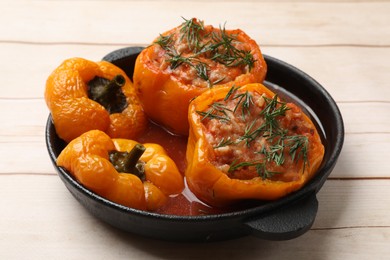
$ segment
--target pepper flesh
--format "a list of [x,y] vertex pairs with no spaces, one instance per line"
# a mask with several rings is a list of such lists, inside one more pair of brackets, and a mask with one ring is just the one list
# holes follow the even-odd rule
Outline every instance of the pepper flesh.
[[[137,58],[135,65],[134,76],[134,85],[136,89],[147,115],[154,121],[176,134],[184,135],[188,135],[189,126],[188,121],[188,107],[191,100],[208,89],[208,87],[201,87],[193,83],[186,83],[186,76],[178,76],[173,73],[174,69],[161,69],[161,67],[166,67],[166,60],[160,64],[156,64],[156,53],[159,52],[159,46],[155,43],[142,51]],[[213,84],[213,87],[217,87],[237,85],[243,85],[248,83],[263,82],[267,70],[267,66],[257,43],[241,30],[237,29],[235,30],[223,30],[224,34],[235,38],[235,41],[245,44],[250,47],[250,53],[253,57],[254,62],[252,68],[248,71],[239,75],[232,80],[226,82]],[[221,33],[221,29],[205,26],[204,29],[206,35],[213,33]],[[175,32],[180,30],[180,26],[161,34],[160,38],[169,36]],[[226,76],[234,72],[234,67],[221,66],[230,71]],[[174,70],[184,70],[190,67],[184,64]],[[214,74],[217,70],[209,68]],[[186,39],[180,38],[180,43]],[[208,62],[206,58],[205,62]]]
[[167,201],[168,196],[178,194],[184,189],[184,182],[183,177],[180,173],[175,164],[169,157],[161,146],[154,144],[144,144],[146,149],[144,153],[140,158],[145,164],[145,180],[143,181],[136,175],[129,173],[124,173],[118,172],[110,161],[109,153],[113,151],[129,152],[139,143],[135,141],[126,139],[112,139],[105,133],[99,130],[91,130],[72,140],[64,149],[58,157],[57,161],[57,165],[68,170],[74,178],[87,188],[101,196],[119,204],[137,209],[154,211],[163,206]]
[[[283,179],[283,174],[271,178],[255,177],[248,179],[244,179],[234,178],[219,168],[215,164],[215,147],[211,146],[206,136],[206,128],[202,121],[204,117],[201,112],[207,111],[214,102],[220,102],[226,98],[231,88],[215,88],[204,93],[192,101],[189,107],[189,113],[190,133],[187,148],[186,156],[188,165],[185,174],[188,186],[193,193],[200,199],[209,204],[216,206],[224,206],[244,199],[275,200],[299,189],[313,177],[321,164],[324,153],[324,148],[322,144],[318,133],[310,119],[303,112],[300,121],[312,125],[309,136],[309,143],[307,157],[307,162],[305,165],[301,160],[291,166],[291,169],[287,169],[285,174],[289,176],[294,175],[294,179],[288,180]],[[261,84],[249,84],[239,88],[241,92],[257,93],[259,95],[271,98],[276,95]],[[301,112],[297,107],[292,105],[294,112]],[[236,158],[230,158],[233,163]]]
[[[134,138],[138,135],[146,128],[147,120],[141,105],[130,80],[122,70],[114,65],[105,61],[95,62],[80,58],[71,58],[63,62],[60,66],[56,68],[48,78],[46,83],[45,94],[45,101],[51,113],[58,136],[67,142],[69,142],[87,131],[95,129],[103,131],[113,138]],[[123,85],[120,89],[125,98],[127,105],[122,111],[110,114],[104,106],[93,100],[88,95],[88,83],[98,77],[109,80],[113,79],[119,74],[125,81]]]

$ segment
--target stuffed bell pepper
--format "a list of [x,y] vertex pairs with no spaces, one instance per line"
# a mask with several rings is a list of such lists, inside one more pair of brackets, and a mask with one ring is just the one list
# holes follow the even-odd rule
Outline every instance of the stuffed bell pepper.
[[261,82],[265,79],[267,67],[259,47],[256,42],[241,30],[227,30],[223,28],[215,28],[195,19],[185,20],[181,25],[162,34],[149,46],[142,51],[136,61],[134,75],[134,85],[147,115],[154,121],[176,134],[187,135],[189,127],[187,118],[189,102],[195,97],[210,88],[222,86],[243,85],[248,83]]
[[314,176],[322,161],[324,153],[324,149],[318,132],[312,121],[295,104],[282,102],[278,96],[261,84],[250,84],[240,87],[233,87],[213,88],[194,99],[189,106],[189,116],[190,132],[187,150],[187,160],[188,166],[185,173],[188,186],[197,197],[205,202],[215,206],[224,206],[244,199],[275,200],[301,188],[309,180]]
[[135,138],[146,126],[147,120],[141,105],[130,80],[122,70],[111,63],[103,61],[99,62],[94,62],[80,58],[73,58],[64,61],[59,67],[54,70],[47,80],[45,92],[45,100],[52,116],[56,131],[60,138],[68,142],[85,132],[95,129],[106,132],[110,137],[125,138]]
[[57,159],[57,165],[63,167],[68,170],[74,178],[87,188],[101,196],[119,204],[129,207],[144,210],[154,211],[164,206],[170,195],[180,194],[184,188],[184,181],[182,176],[173,160],[169,157],[163,147],[159,145],[150,143],[143,145],[135,141],[126,139],[112,139],[105,133],[99,130],[91,130],[74,139],[66,146]]

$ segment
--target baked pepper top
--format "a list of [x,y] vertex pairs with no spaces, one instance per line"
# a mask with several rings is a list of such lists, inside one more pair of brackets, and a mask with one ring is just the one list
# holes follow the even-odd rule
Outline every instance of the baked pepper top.
[[189,114],[190,132],[187,149],[187,160],[188,166],[185,174],[188,185],[192,192],[200,199],[214,206],[222,206],[239,200],[246,199],[275,200],[297,190],[313,177],[322,162],[324,150],[320,137],[312,121],[295,104],[282,102],[277,96],[261,84],[249,84],[242,87],[235,87],[213,88],[194,99],[189,106]]
[[60,138],[68,142],[77,137],[83,133],[93,129],[104,131],[111,137],[124,138],[134,138],[145,129],[147,120],[141,105],[130,80],[122,70],[111,63],[103,61],[95,62],[80,58],[71,58],[63,62],[60,66],[56,68],[48,78],[46,83],[45,96],[45,100],[52,116],[56,131]]
[[167,201],[169,195],[173,195],[180,194],[184,188],[184,181],[182,176],[173,160],[168,156],[164,148],[157,144],[148,143],[143,145],[135,141],[126,139],[111,139],[108,135],[101,131],[97,130],[91,130],[72,140],[59,155],[57,161],[57,165],[63,167],[69,171],[73,177],[86,187],[99,195],[119,204],[137,209],[154,211],[164,206]]
[[181,25],[162,34],[149,46],[141,52],[136,61],[134,75],[134,85],[141,100],[145,111],[150,118],[176,134],[188,135],[188,123],[187,116],[189,102],[195,97],[210,88],[222,86],[243,85],[248,83],[261,82],[265,79],[267,67],[259,47],[256,42],[241,30],[227,30],[223,28],[215,28],[196,19],[184,20]]

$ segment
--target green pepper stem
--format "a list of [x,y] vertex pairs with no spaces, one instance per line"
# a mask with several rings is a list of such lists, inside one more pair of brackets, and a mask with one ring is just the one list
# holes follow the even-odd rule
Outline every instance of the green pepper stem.
[[125,83],[125,78],[120,74],[116,75],[107,85],[107,88],[118,88],[122,87]]
[[141,144],[136,144],[132,149],[127,155],[124,159],[124,163],[123,161],[125,172],[129,172],[134,171],[134,170],[139,171],[139,169],[137,169],[137,163],[138,163],[140,158],[145,151],[147,149]]
[[121,75],[119,74],[117,75],[105,85],[104,85],[100,91],[96,93],[95,99],[98,100],[105,100],[112,93],[116,91],[122,87],[125,83],[125,78]]
[[125,96],[121,88],[125,85],[126,81],[125,77],[120,74],[118,74],[110,80],[103,78],[99,77],[95,77],[95,78],[88,82],[88,97],[93,100],[104,106],[107,111],[111,114],[116,113],[121,113],[127,106],[126,96]]
[[146,149],[142,144],[136,144],[130,152],[126,152],[114,151],[109,152],[109,157],[110,161],[118,172],[125,173],[133,174],[137,176],[142,180],[146,179],[145,178],[144,167],[145,163],[140,158]]

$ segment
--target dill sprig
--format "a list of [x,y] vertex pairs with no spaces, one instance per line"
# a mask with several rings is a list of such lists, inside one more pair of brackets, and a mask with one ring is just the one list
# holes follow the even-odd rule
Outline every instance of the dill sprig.
[[239,88],[240,87],[235,87],[237,86],[233,85],[228,92],[224,98],[224,101],[226,101],[230,98],[232,94],[236,92]]
[[242,112],[242,118],[246,117],[245,116],[245,114],[250,114],[250,107],[253,103],[252,96],[247,90],[245,93],[238,94],[233,97],[232,99],[238,99],[238,101],[233,111],[233,112],[237,112],[236,111],[241,104]]
[[[221,27],[219,32],[203,33],[205,29],[203,21],[199,21],[195,19],[185,19],[183,16],[184,21],[181,25],[178,37],[174,34],[166,35],[160,35],[158,39],[153,43],[159,45],[165,50],[168,57],[169,57],[166,61],[171,64],[170,68],[175,69],[183,64],[187,64],[195,69],[199,78],[207,82],[210,88],[226,79],[222,77],[211,82],[209,78],[209,70],[207,64],[199,60],[200,56],[208,57],[211,60],[229,67],[248,67],[249,71],[253,68],[255,60],[250,51],[241,50],[234,46],[240,42],[237,40],[235,35],[229,35],[226,31],[225,26]],[[183,41],[185,38],[188,48],[193,52],[191,56],[186,56],[181,53],[178,53],[174,47],[175,41]]]
[[207,111],[196,111],[198,114],[202,116],[201,122],[202,121],[208,118],[209,119],[216,119],[226,121],[230,121],[230,118],[228,114],[228,111],[232,112],[231,110],[227,108],[224,104],[218,102],[214,102]]
[[304,162],[304,168],[307,162],[308,164],[308,158],[307,153],[308,155],[308,149],[309,141],[307,136],[301,135],[295,135],[293,136],[287,136],[285,139],[287,143],[286,145],[289,147],[289,153],[293,161],[297,162],[298,161],[302,158]]
[[164,35],[160,34],[160,35],[154,43],[160,45],[164,50],[168,50],[172,46],[173,42],[173,34],[168,35]]
[[207,82],[208,87],[210,88],[214,85],[224,80],[224,78],[219,79],[215,81],[211,82],[209,76],[209,69],[207,64],[199,60],[198,60],[196,56],[191,56],[185,57],[180,54],[173,55],[171,54],[167,54],[171,56],[171,58],[167,61],[171,63],[171,69],[175,69],[184,63],[191,67],[195,69],[197,76],[201,79]]
[[228,172],[230,173],[245,167],[257,166],[258,164],[262,164],[263,162],[256,161],[252,161],[236,162],[239,160],[234,160],[229,166]]
[[209,86],[211,84],[210,81],[208,74],[208,67],[206,63],[200,62],[195,65],[194,66],[194,67],[196,71],[198,76],[202,79],[208,82]]
[[175,69],[183,64],[187,64],[189,66],[193,67],[196,71],[198,77],[204,80],[208,83],[209,87],[212,87],[213,85],[218,83],[218,81],[214,82],[210,82],[210,80],[208,74],[208,65],[205,63],[197,59],[196,56],[188,56],[188,57],[181,55],[183,54],[178,53],[174,47],[167,47],[166,51],[167,50],[168,50],[167,54],[170,58],[167,60],[170,64],[170,69]]
[[242,168],[253,167],[255,167],[256,171],[256,172],[263,180],[268,179],[272,177],[276,174],[280,174],[280,172],[270,171],[267,169],[267,165],[265,161],[251,161],[237,162],[237,160],[234,160],[230,165],[228,171],[230,173],[231,173],[238,170]]
[[260,115],[264,116],[265,124],[264,122],[264,127],[269,133],[271,135],[276,131],[278,130],[279,126],[277,119],[277,118],[281,116],[285,116],[286,111],[287,111],[291,108],[287,107],[286,103],[278,101],[278,96],[276,93],[272,99],[267,97],[263,96],[264,99],[266,104],[265,108],[261,111]]
[[[273,176],[276,172],[267,172],[267,165],[270,163],[274,163],[279,166],[285,162],[285,157],[287,153],[295,163],[302,159],[303,161],[303,172],[308,162],[308,137],[303,135],[288,135],[288,130],[282,128],[279,124],[278,118],[285,115],[289,108],[286,103],[279,101],[276,94],[273,98],[263,97],[265,101],[265,106],[259,115],[263,117],[263,123],[259,126],[255,127],[258,121],[258,117],[248,123],[244,130],[244,134],[234,142],[229,143],[229,145],[241,143],[240,142],[245,140],[246,146],[250,146],[251,143],[259,138],[265,138],[268,144],[267,146],[263,145],[261,149],[256,153],[264,155],[264,160],[253,162],[253,161],[237,163],[233,162],[229,170],[230,172],[243,167],[256,166],[257,173],[262,177]],[[247,96],[247,92],[233,95],[237,90],[236,88],[232,87],[224,98],[225,101],[229,99],[239,99],[233,111],[234,114],[240,105],[242,106],[242,110],[247,109],[249,112],[249,106],[253,103],[252,99]]]
[[273,162],[278,166],[283,164],[285,160],[285,154],[284,156],[286,146],[285,143],[284,139],[285,135],[285,131],[284,131],[274,135],[272,137],[268,137],[269,144],[267,148],[264,144],[259,151],[255,153],[264,155],[266,162],[270,163]]
[[177,53],[175,49],[172,48],[171,52],[166,53],[171,57],[171,58],[167,60],[171,65],[170,66],[171,69],[175,69],[181,65],[185,63],[191,65],[192,65],[192,61],[191,63],[192,58],[191,57],[187,57],[183,56],[182,55]]
[[267,162],[273,162],[277,165],[282,165],[285,161],[285,155],[287,150],[290,157],[293,162],[297,163],[301,158],[303,161],[303,167],[302,171],[304,171],[306,166],[308,163],[308,159],[307,155],[308,151],[308,137],[303,135],[297,135],[287,136],[285,130],[280,136],[276,137],[274,136],[272,141],[268,148],[263,146],[258,153],[264,155]]
[[255,140],[258,136],[260,132],[259,129],[252,130],[256,122],[256,120],[253,120],[251,123],[247,124],[244,130],[244,134],[239,138],[239,141],[245,141],[247,146],[249,147],[251,142]]
[[180,31],[181,33],[181,38],[179,39],[183,40],[183,38],[186,38],[189,47],[192,51],[197,52],[203,47],[200,44],[200,32],[204,30],[204,26],[203,21],[199,21],[199,22],[195,19],[188,19],[188,20],[183,17],[184,21],[186,22],[182,23]]
[[211,59],[225,65],[225,66],[229,67],[248,66],[249,71],[253,68],[255,60],[253,56],[250,51],[241,50],[235,47],[233,43],[236,41],[236,37],[233,35],[227,35],[225,27],[220,28],[220,32],[213,32],[211,35],[212,42],[205,48],[210,51],[212,55]]
[[221,147],[225,147],[234,143],[234,141],[229,137],[225,139],[225,137],[223,137],[217,145],[213,146],[214,149],[221,148]]
[[263,97],[266,103],[265,108],[260,112],[260,116],[263,116],[264,121],[261,125],[256,128],[253,128],[253,125],[256,120],[249,122],[245,132],[240,138],[240,140],[245,140],[247,145],[249,146],[250,142],[254,141],[259,137],[264,137],[270,140],[280,135],[280,127],[277,118],[285,115],[285,112],[289,109],[286,104],[286,103],[278,101],[278,96],[276,95],[271,99],[264,96]]
[[267,164],[264,162],[256,165],[256,171],[257,173],[263,180],[271,178],[275,175],[277,174],[281,174],[281,172],[271,171],[270,172],[267,168]]

